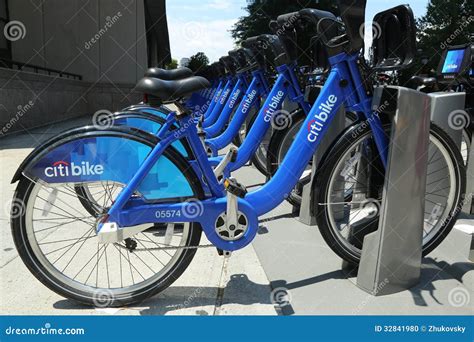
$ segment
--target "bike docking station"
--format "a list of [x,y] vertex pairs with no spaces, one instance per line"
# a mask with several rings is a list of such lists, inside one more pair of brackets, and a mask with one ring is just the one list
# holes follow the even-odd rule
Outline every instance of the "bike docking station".
[[[386,295],[406,290],[418,284],[421,272],[422,256],[422,245],[425,211],[437,213],[436,204],[425,204],[425,191],[436,191],[426,182],[432,166],[439,172],[434,162],[428,168],[430,120],[434,121],[446,129],[459,145],[461,144],[461,132],[448,127],[447,114],[464,107],[465,94],[443,92],[428,94],[408,88],[396,86],[381,86],[375,88],[372,107],[375,111],[388,117],[392,123],[385,180],[383,188],[383,201],[376,205],[379,214],[378,229],[364,236],[365,232],[350,232],[354,238],[363,239],[362,255],[358,270],[346,262],[342,262],[342,268],[351,276],[357,272],[357,286],[372,295]],[[316,218],[310,208],[314,206],[311,202],[312,183],[318,161],[325,152],[329,143],[322,140],[320,150],[313,158],[311,181],[303,186],[302,201],[299,216],[300,222],[312,226],[316,225]],[[326,137],[336,137],[345,127],[345,111],[340,110],[334,120],[333,130]],[[365,158],[361,157],[356,176],[358,186],[365,188],[368,181]],[[357,203],[367,203],[370,199],[364,194],[357,194]],[[341,193],[341,202],[344,202],[344,194]],[[341,183],[345,179],[341,175]]]
[[[424,216],[425,212],[430,212],[433,216],[438,214],[439,209],[435,203],[425,203],[425,193],[438,191],[427,180],[427,176],[435,172],[441,179],[444,175],[439,170],[435,162],[428,165],[430,155],[429,146],[430,120],[434,121],[444,128],[449,128],[446,114],[464,108],[465,93],[448,93],[444,92],[427,94],[403,87],[390,86],[376,88],[374,96],[373,107],[380,108],[388,103],[383,112],[387,113],[392,123],[388,155],[388,162],[383,192],[383,199],[380,205],[380,216],[377,230],[364,236],[361,261],[358,269],[357,284],[363,290],[374,295],[385,295],[406,290],[418,284],[420,278],[422,258],[422,242],[425,223]],[[451,129],[447,130],[460,147],[461,141],[461,132]]]
[[433,102],[428,95],[408,88],[394,86],[376,88],[374,93],[373,108],[378,108],[388,103],[383,112],[388,114],[392,123],[385,180],[383,191],[383,200],[380,204],[378,229],[364,237],[361,260],[357,275],[357,285],[366,292],[375,295],[383,295],[398,292],[414,286],[419,282],[422,258],[422,242],[424,222],[426,181],[428,171],[429,139],[431,112]]
[[[466,185],[467,189],[472,189],[467,191],[464,205],[462,209],[464,213],[470,215],[474,215],[474,192],[473,194],[474,186],[474,150],[472,142],[474,142],[474,130],[471,130],[470,135],[471,133],[471,144],[468,152],[467,167],[466,171],[467,181]],[[474,262],[474,235],[472,233],[471,238],[470,250],[468,259],[472,262]]]
[[[466,188],[472,190],[468,190],[466,195],[469,197],[465,201],[463,209],[463,212],[467,214],[474,215],[474,196],[473,192],[474,188],[474,150],[473,146],[474,138],[474,130],[469,131],[471,140],[471,144],[468,153],[467,166],[466,173],[467,179]],[[471,256],[470,260],[474,260],[474,238],[471,247]]]

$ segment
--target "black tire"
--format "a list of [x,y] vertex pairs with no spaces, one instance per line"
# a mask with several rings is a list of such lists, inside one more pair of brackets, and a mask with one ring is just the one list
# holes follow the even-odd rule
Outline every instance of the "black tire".
[[[131,292],[115,293],[107,298],[95,288],[86,284],[72,286],[56,276],[39,259],[32,246],[32,241],[28,236],[27,224],[28,200],[37,183],[30,179],[22,176],[15,191],[13,203],[23,205],[22,209],[18,211],[18,206],[12,205],[12,215],[11,226],[14,242],[21,259],[36,278],[47,287],[62,296],[84,304],[97,306],[97,302],[102,303],[107,302],[104,306],[113,307],[118,307],[140,302],[162,291],[171,285],[186,269],[192,260],[196,252],[196,248],[183,249],[170,268],[164,271],[163,275],[142,287]],[[176,150],[170,149],[165,152],[166,157],[176,165],[188,180],[197,199],[202,199],[204,195],[199,179],[183,157]],[[154,137],[143,133],[135,133],[129,130],[122,133],[117,129],[113,129],[114,135],[144,143],[152,147],[156,144]],[[189,247],[199,246],[202,230],[199,224],[191,223],[185,245]],[[88,137],[108,134],[104,131],[96,131],[86,128]],[[84,286],[91,288],[84,290]]]
[[[369,222],[364,222],[363,235],[357,237],[357,240],[351,241],[346,245],[333,229],[329,218],[328,205],[320,205],[326,201],[333,173],[339,171],[335,169],[342,158],[359,140],[371,134],[369,125],[365,123],[361,123],[348,129],[332,147],[328,152],[321,163],[314,184],[313,192],[314,196],[313,203],[313,213],[317,219],[317,224],[324,239],[330,248],[338,255],[345,260],[356,265],[360,262],[362,244],[363,238],[366,234],[376,230],[378,226],[378,215]],[[459,212],[459,207],[464,197],[466,184],[465,171],[461,155],[459,149],[449,136],[449,135],[436,125],[431,124],[431,136],[433,136],[440,142],[447,152],[454,168],[454,172],[456,184],[455,194],[453,202],[449,210],[449,214],[439,229],[430,240],[424,243],[422,252],[424,256],[428,254],[440,244],[451,230],[455,223]],[[376,189],[379,193],[382,186],[384,175],[383,174],[377,182],[379,189]],[[385,129],[389,132],[390,126],[386,124]],[[381,164],[380,159],[372,162]],[[347,245],[352,243],[352,248]]]
[[248,131],[250,130],[251,126],[254,122],[254,117],[258,114],[259,108],[260,107],[254,106],[253,106],[250,111],[249,115],[248,115],[236,136],[233,138],[232,142],[236,147],[240,147],[242,145]]
[[[275,174],[279,167],[282,158],[281,154],[286,155],[287,150],[281,151],[288,146],[282,146],[287,139],[288,134],[294,135],[307,117],[302,109],[298,109],[290,113],[290,119],[291,125],[280,130],[274,130],[270,142],[267,153],[267,164],[268,178],[271,178]],[[301,206],[303,186],[307,184],[310,180],[312,176],[308,175],[300,180],[293,190],[286,199],[290,204],[297,208]],[[359,119],[356,113],[348,112],[346,113],[347,121],[353,123]]]
[[[299,108],[290,113],[289,121],[292,124],[279,130],[274,130],[271,138],[267,152],[267,163],[266,168],[268,173],[267,178],[269,179],[275,174],[279,167],[280,161],[280,154],[284,141],[287,140],[287,135],[294,133],[295,130],[299,129],[306,118],[304,111]],[[297,186],[293,190],[286,199],[292,206],[300,207],[302,198],[301,200],[302,183],[300,181]]]
[[[266,138],[271,137],[271,135],[272,127],[269,127],[258,149],[253,155],[251,159],[252,164],[256,167],[258,171],[262,173],[265,177],[268,177],[267,163],[266,156],[267,151],[264,152],[264,155],[262,155],[262,151],[265,149],[263,145]],[[259,115],[255,115],[250,121],[248,130],[250,130],[258,116]]]

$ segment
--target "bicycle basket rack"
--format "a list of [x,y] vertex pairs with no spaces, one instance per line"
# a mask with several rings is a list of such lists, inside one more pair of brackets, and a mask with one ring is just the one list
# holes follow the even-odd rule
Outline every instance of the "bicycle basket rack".
[[401,5],[379,13],[374,16],[372,27],[374,37],[373,40],[374,69],[378,71],[384,71],[397,70],[405,68],[411,64],[416,53],[416,41],[415,43],[416,27],[415,20],[411,8],[407,5]]

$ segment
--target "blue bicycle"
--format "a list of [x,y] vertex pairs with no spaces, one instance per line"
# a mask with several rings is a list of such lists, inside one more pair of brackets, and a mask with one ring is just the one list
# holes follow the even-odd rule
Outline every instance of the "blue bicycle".
[[[221,78],[217,87],[212,93],[213,99],[208,95],[203,97],[208,101],[204,104],[195,100],[191,101],[200,92],[196,92],[186,104],[185,108],[190,108],[195,116],[202,118],[201,132],[210,155],[217,156],[218,151],[233,142],[240,146],[245,135],[246,124],[251,123],[255,115],[255,110],[260,107],[260,99],[267,96],[269,89],[265,74],[265,65],[255,48],[256,37],[243,42],[248,47],[229,52],[229,57],[221,58],[220,64],[226,66],[227,73],[220,72]],[[165,119],[170,110],[164,106],[156,107],[146,103],[129,107],[113,117],[113,122],[117,125],[124,125],[141,129],[156,134],[165,123]],[[154,73],[147,72],[146,76],[159,79],[158,82],[165,80]],[[265,165],[256,160],[256,165]],[[193,106],[189,103],[201,103]],[[186,146],[186,141],[181,143]],[[264,172],[264,168],[258,167]],[[230,120],[231,124],[227,125]]]
[[[340,106],[351,112],[356,112],[366,120],[351,127],[337,140],[317,178],[318,188],[315,195],[317,209],[324,219],[319,227],[332,249],[346,260],[357,263],[360,257],[360,248],[345,236],[347,229],[355,219],[358,230],[374,225],[378,218],[371,212],[356,220],[351,214],[358,192],[347,195],[345,182],[364,178],[365,193],[378,196],[381,171],[373,177],[361,176],[362,168],[351,168],[361,163],[358,156],[363,155],[377,161],[379,172],[387,163],[388,140],[385,127],[377,113],[372,110],[371,88],[363,82],[360,51],[364,43],[358,31],[364,20],[365,1],[340,0],[341,21],[331,13],[314,9],[306,9],[286,16],[290,23],[293,17],[315,24],[319,35],[324,35],[329,58],[330,70],[325,83],[277,171],[267,183],[256,191],[249,192],[230,175],[248,156],[252,149],[231,150],[222,159],[210,160],[199,136],[192,113],[178,102],[178,110],[169,114],[164,125],[156,135],[125,127],[115,127],[105,130],[88,127],[75,129],[58,136],[39,147],[24,161],[13,180],[19,182],[14,197],[12,215],[12,232],[18,252],[29,269],[41,282],[60,295],[88,304],[105,303],[109,306],[120,306],[140,301],[164,290],[182,274],[199,248],[214,248],[226,255],[247,245],[255,238],[259,225],[259,217],[279,205],[292,190],[314,154]],[[435,128],[432,132],[433,154],[429,158],[440,158],[450,172],[445,186],[432,191],[448,191],[450,202],[435,221],[448,223],[446,227],[424,241],[424,254],[440,241],[457,215],[456,209],[464,193],[465,181],[460,153],[450,139]],[[283,63],[278,68],[278,77],[244,143],[258,142],[269,126],[273,115],[279,111],[285,98],[290,97],[308,106],[298,95],[293,65]],[[175,82],[160,82],[147,77],[139,83],[138,89],[164,103],[172,102],[186,94],[203,89],[203,80],[195,77]],[[94,216],[87,212],[79,201],[75,185],[92,184],[111,184],[105,191],[101,190],[103,201]],[[185,157],[172,144],[182,138],[188,142],[191,154]],[[202,230],[211,244],[200,245]],[[373,170],[373,165],[364,169]]]

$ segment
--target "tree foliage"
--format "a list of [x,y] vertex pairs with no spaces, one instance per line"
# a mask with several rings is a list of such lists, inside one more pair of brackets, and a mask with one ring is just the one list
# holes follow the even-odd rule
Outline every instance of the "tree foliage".
[[[428,56],[438,57],[441,52],[446,46],[463,44],[469,42],[469,36],[474,34],[474,2],[471,0],[431,0],[428,5],[426,15],[418,19],[417,23],[418,27],[418,47],[424,51]],[[432,58],[433,62],[437,62],[437,58]]]
[[[253,1],[248,1],[247,5],[244,9],[248,14],[240,18],[231,30],[232,37],[239,43],[247,38],[267,33],[272,33],[269,27],[269,22],[276,19],[279,15],[298,11],[304,8],[315,8],[330,11],[337,14],[338,10],[334,1],[328,0],[301,0],[297,1],[291,0],[255,0]],[[314,27],[309,30],[298,30],[297,39],[298,50],[296,53],[298,57],[298,61],[300,65],[307,65],[311,64],[310,47],[310,39],[314,32]]]
[[277,18],[279,15],[297,11],[304,8],[316,8],[324,10],[328,10],[333,12],[337,11],[334,1],[328,0],[302,0],[298,1],[290,0],[255,0],[253,1],[249,1],[247,5],[244,9],[248,14],[245,16],[240,18],[231,30],[232,37],[239,42],[250,37],[266,33],[271,33],[269,27],[269,22]]
[[[417,57],[413,66],[402,72],[400,80],[403,85],[413,74],[426,74],[430,70],[435,70],[439,62],[442,52],[447,46],[468,43],[474,32],[474,0],[430,0],[427,6],[427,11],[425,15],[417,20],[417,48],[422,52]],[[245,9],[247,15],[240,18],[231,30],[232,37],[239,43],[249,37],[271,32],[269,22],[282,14],[297,11],[303,8],[316,8],[330,11],[338,15],[335,1],[327,0],[256,0],[247,2]],[[309,42],[312,32],[299,32],[298,43],[301,51],[308,51]],[[307,54],[301,58],[303,54],[299,54],[299,61],[300,65],[306,64],[310,58]],[[421,55],[428,57],[428,64],[423,66],[420,60]]]
[[[400,81],[403,86],[411,76],[417,74],[422,74],[427,75],[434,72],[439,64],[442,53],[448,46],[464,44],[470,42],[470,37],[474,32],[474,2],[471,0],[431,0],[427,6],[427,11],[425,15],[417,19],[417,46],[419,53],[413,66],[403,72]],[[425,66],[420,62],[423,56],[428,62]]]
[[209,65],[209,60],[207,56],[203,52],[199,52],[192,56],[191,56],[188,64],[188,68],[189,68],[194,72],[201,70],[205,67]]
[[178,68],[178,61],[176,59],[172,59],[171,62],[166,65],[165,68],[169,70]]

